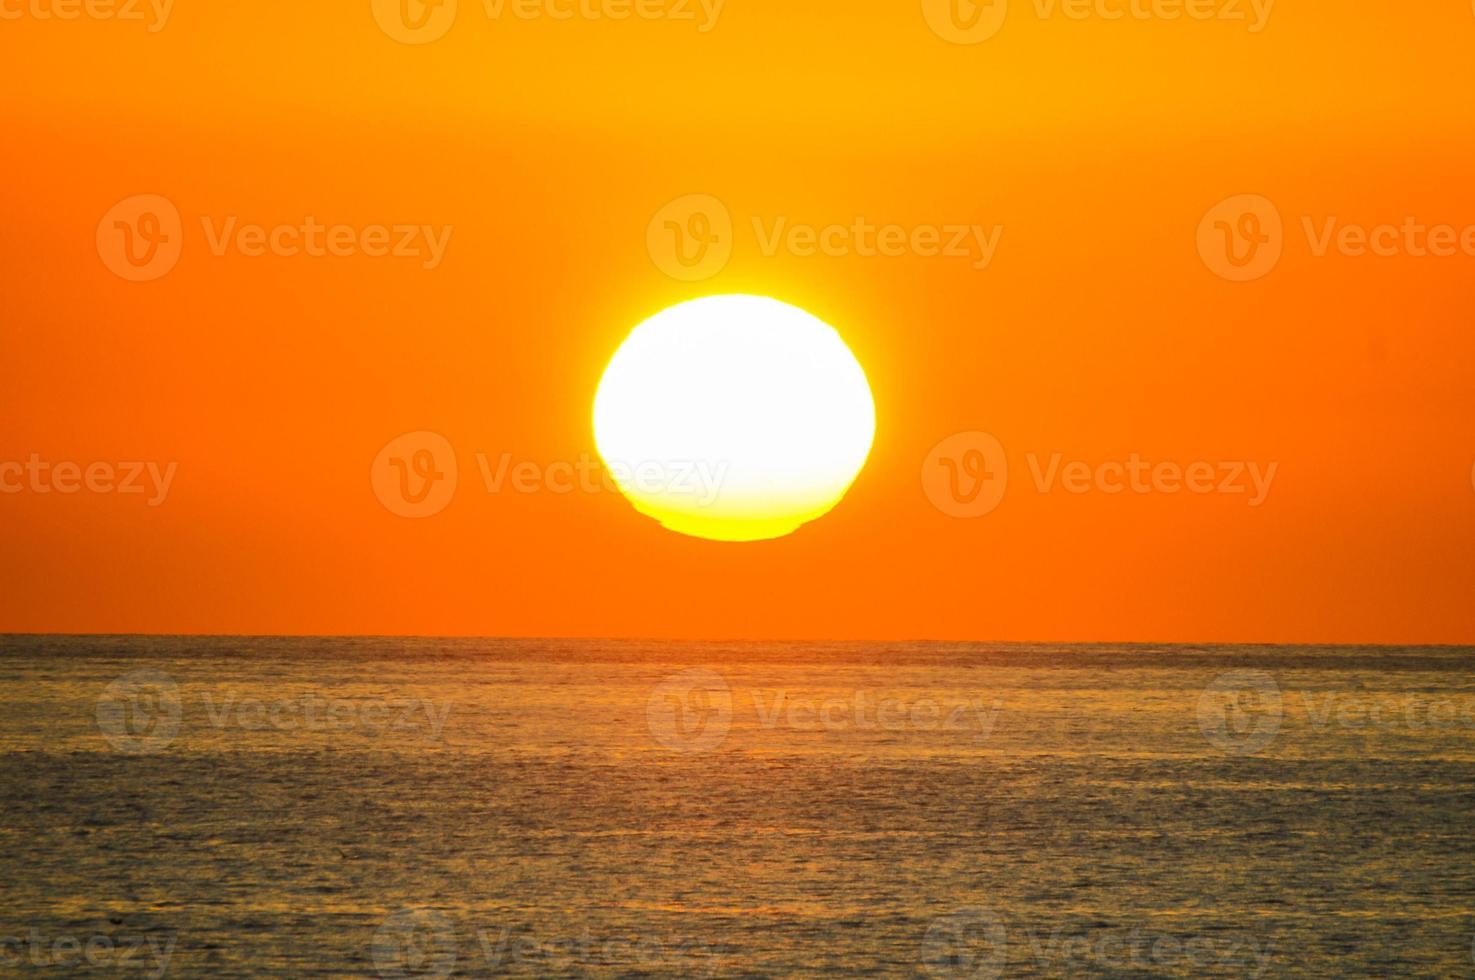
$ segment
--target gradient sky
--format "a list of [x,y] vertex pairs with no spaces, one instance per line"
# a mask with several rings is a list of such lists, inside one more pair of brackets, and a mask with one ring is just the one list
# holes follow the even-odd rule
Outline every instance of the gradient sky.
[[[691,21],[487,17],[480,2],[461,0],[453,27],[432,44],[402,45],[379,28],[369,2],[221,4],[176,0],[166,22],[39,18],[56,0],[0,0],[0,110],[9,146],[0,201],[1,461],[178,464],[166,498],[94,492],[0,494],[0,631],[371,633],[793,638],[1475,643],[1475,256],[1315,254],[1302,223],[1475,225],[1475,15],[1466,1],[1276,3],[1259,33],[1243,21],[1042,16],[1034,0],[1013,0],[999,34],[973,46],[946,42],[913,2],[728,0],[710,31]],[[609,493],[486,492],[475,454],[547,465],[593,452],[589,407],[603,366],[635,323],[682,299],[726,291],[770,294],[836,326],[866,369],[877,401],[878,435],[867,469],[835,512],[786,539],[738,547],[675,536]],[[873,224],[1003,226],[988,268],[949,256],[765,255],[751,223],[850,224],[858,216]],[[309,215],[326,224],[450,227],[444,258],[433,270],[414,257],[213,254],[202,222],[299,226]],[[1269,496],[1039,491],[1027,459],[1278,464]],[[716,196],[735,222],[731,261],[710,279],[686,283],[664,274],[647,247],[646,226],[662,207],[688,193]],[[438,433],[457,453],[460,485],[440,514],[407,520],[380,503],[369,470],[387,443],[416,430]],[[1284,219],[1283,258],[1263,279],[1229,282],[1200,255],[1199,222],[1220,200],[1263,194]],[[126,282],[99,256],[98,223],[120,200],[162,194],[183,220],[179,263],[155,282]],[[976,520],[951,517],[930,500],[922,476],[934,445],[969,430],[998,438],[1010,475],[998,508]]]

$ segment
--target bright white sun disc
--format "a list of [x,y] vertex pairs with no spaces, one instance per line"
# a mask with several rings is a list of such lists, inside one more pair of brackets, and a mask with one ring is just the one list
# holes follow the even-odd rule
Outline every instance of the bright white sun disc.
[[746,541],[779,537],[826,513],[839,502],[864,465],[874,437],[875,405],[863,370],[836,330],[804,311],[769,298],[727,294],[690,301],[665,310],[636,327],[609,363],[594,400],[595,443],[617,486],[638,510],[680,533],[719,540]]

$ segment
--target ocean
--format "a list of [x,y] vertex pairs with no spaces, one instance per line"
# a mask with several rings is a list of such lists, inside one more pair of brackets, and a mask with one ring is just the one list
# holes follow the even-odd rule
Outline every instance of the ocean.
[[1475,976],[1475,650],[1448,648],[899,644],[0,636],[0,973],[226,977],[593,976]]

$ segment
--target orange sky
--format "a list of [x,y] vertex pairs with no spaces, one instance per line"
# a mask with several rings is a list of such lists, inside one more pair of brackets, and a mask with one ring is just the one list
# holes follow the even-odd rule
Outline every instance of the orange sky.
[[[467,0],[441,40],[406,46],[379,30],[369,2],[213,4],[176,0],[165,23],[52,17],[59,0],[0,0],[0,108],[9,146],[1,204],[0,462],[178,464],[164,500],[118,493],[0,492],[0,630],[1199,641],[1475,642],[1475,256],[1316,254],[1303,223],[1475,225],[1475,16],[1467,2],[1274,4],[1261,32],[1231,20],[1039,16],[1045,0],[1012,0],[1001,32],[973,46],[940,39],[916,2],[727,0],[710,31],[678,19],[493,18]],[[593,452],[589,408],[602,367],[634,323],[680,300],[720,292],[761,292],[800,306],[836,325],[866,369],[877,401],[878,435],[867,469],[835,512],[786,539],[743,546],[669,534],[610,493],[487,493],[475,455],[547,464]],[[958,257],[765,254],[752,225],[853,223],[1003,227],[994,261],[981,271]],[[1279,464],[1262,505],[1232,494],[1040,492],[1027,460]],[[439,265],[408,257],[213,254],[205,225],[299,225],[310,215],[325,224],[450,229]],[[731,259],[713,278],[687,284],[664,275],[647,250],[646,224],[667,202],[693,192],[721,199],[736,224]],[[393,438],[422,429],[444,436],[461,467],[455,498],[434,518],[406,520],[379,503],[368,472]],[[940,440],[975,429],[996,436],[1009,458],[1009,485],[997,510],[973,520],[948,517],[924,492],[923,465]],[[1284,218],[1283,258],[1264,278],[1239,283],[1216,276],[1199,252],[1199,222],[1220,200],[1263,194]],[[99,257],[98,223],[114,205],[137,194],[162,194],[182,216],[179,263],[152,283],[120,279]]]

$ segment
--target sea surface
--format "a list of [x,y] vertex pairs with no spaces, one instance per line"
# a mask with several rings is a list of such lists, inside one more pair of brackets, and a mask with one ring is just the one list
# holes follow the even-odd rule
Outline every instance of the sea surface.
[[954,644],[702,644],[577,641],[6,637],[0,649],[0,975],[376,977],[442,976],[1475,976],[1475,650],[1439,648],[1208,647]]

